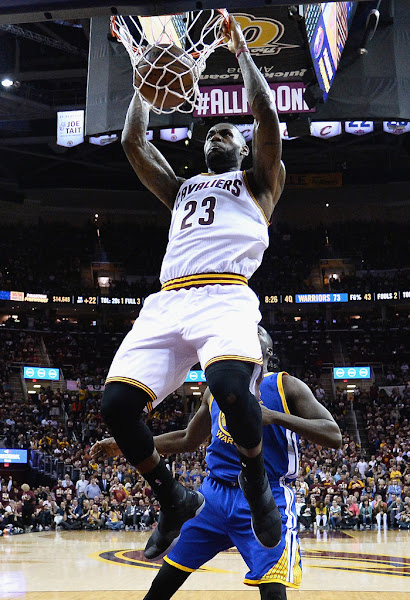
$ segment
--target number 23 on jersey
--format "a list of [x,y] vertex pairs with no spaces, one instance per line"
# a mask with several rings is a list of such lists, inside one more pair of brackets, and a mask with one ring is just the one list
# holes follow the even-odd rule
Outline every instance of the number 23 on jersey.
[[197,219],[198,224],[203,226],[210,225],[214,222],[215,213],[215,209],[217,201],[214,196],[210,196],[203,199],[198,209],[198,202],[194,200],[191,200],[186,203],[183,209],[186,213],[181,223],[181,230],[183,230],[191,227]]

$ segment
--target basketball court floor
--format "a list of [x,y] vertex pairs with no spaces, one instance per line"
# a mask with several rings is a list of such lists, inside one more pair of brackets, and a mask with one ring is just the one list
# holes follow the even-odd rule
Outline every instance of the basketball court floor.
[[[4,537],[0,538],[0,598],[10,600],[138,600],[142,600],[161,563],[150,563],[145,560],[142,552],[149,533],[96,531],[56,532],[51,531]],[[301,533],[303,572],[301,591],[288,590],[288,600],[337,600],[347,598],[351,600],[410,600],[410,531],[349,531],[345,532],[319,532],[315,534]],[[204,566],[202,570],[191,575],[175,598],[179,600],[248,600],[259,598],[259,591],[244,585],[241,580],[248,569],[235,548],[220,554]]]

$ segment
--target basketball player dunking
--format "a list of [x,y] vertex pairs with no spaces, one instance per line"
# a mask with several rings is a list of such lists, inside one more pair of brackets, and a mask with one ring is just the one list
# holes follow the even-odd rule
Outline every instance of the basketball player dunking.
[[[206,457],[209,473],[200,488],[207,502],[200,515],[183,526],[179,541],[166,557],[144,600],[169,600],[192,573],[219,553],[235,545],[250,569],[243,581],[249,586],[259,586],[261,600],[286,600],[286,587],[299,588],[302,576],[294,491],[290,485],[299,473],[298,434],[310,441],[326,447],[340,448],[341,442],[340,430],[330,414],[316,399],[308,387],[301,381],[284,373],[268,373],[268,364],[273,348],[272,339],[263,328],[259,326],[259,336],[262,348],[265,376],[261,385],[261,401],[264,427],[263,432],[265,462],[270,486],[282,516],[282,536],[280,544],[274,548],[263,548],[256,542],[250,527],[251,518],[249,508],[238,486],[240,463],[222,413],[207,389],[200,408],[185,430],[163,434],[154,438],[156,449],[163,454],[192,452],[212,434]],[[95,444],[91,450],[91,455],[99,459],[120,455],[120,451],[112,437]]]
[[245,172],[240,169],[242,161],[249,151],[244,139],[235,126],[225,122],[213,126],[207,135],[204,148],[208,172],[186,180],[177,177],[165,159],[145,137],[150,115],[148,107],[136,92],[129,108],[123,133],[123,146],[130,162],[141,181],[172,211],[169,240],[160,275],[162,290],[147,299],[138,319],[116,353],[109,371],[101,407],[102,414],[122,452],[150,484],[161,505],[159,523],[145,547],[145,556],[152,559],[164,555],[176,541],[183,523],[202,511],[204,499],[199,492],[190,491],[175,481],[154,447],[152,435],[140,417],[144,407],[151,409],[182,384],[190,367],[199,361],[205,372],[210,390],[226,419],[226,424],[238,450],[241,463],[240,484],[251,510],[254,534],[262,546],[273,547],[280,543],[282,529],[280,513],[273,498],[265,471],[262,450],[262,419],[260,406],[251,391],[261,372],[262,360],[257,328],[260,317],[258,298],[248,287],[247,281],[259,266],[268,243],[269,220],[283,189],[285,172],[281,159],[281,144],[277,114],[268,85],[254,63],[239,25],[232,17],[226,32],[229,49],[238,59],[254,121],[253,150],[253,167]]

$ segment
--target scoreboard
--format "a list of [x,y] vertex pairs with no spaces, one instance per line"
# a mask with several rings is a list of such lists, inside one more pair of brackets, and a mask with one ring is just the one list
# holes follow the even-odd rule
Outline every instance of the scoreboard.
[[348,293],[339,293],[335,292],[323,293],[284,294],[279,294],[265,295],[261,302],[267,304],[282,304],[280,303],[290,304],[294,303],[299,304],[313,304],[342,303],[365,302],[371,302],[405,300],[410,300],[410,291],[395,290],[387,292],[372,292],[360,293],[356,292]]
[[[298,293],[276,293],[266,294],[260,298],[262,304],[316,304],[339,303],[395,301],[410,300],[410,290],[393,290],[384,292],[340,292]],[[6,300],[20,302],[61,305],[66,304],[77,306],[81,305],[94,307],[99,306],[116,306],[141,307],[144,301],[143,297],[104,296],[98,295],[76,295],[68,294],[60,295],[33,293],[17,291],[0,291],[0,300]]]

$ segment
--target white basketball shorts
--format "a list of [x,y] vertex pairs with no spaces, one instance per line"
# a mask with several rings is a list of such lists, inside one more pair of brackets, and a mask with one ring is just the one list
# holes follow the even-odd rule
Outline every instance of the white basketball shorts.
[[261,349],[258,336],[258,324],[261,318],[258,299],[254,292],[245,285],[225,285],[216,284],[166,291],[161,291],[148,297],[131,330],[124,339],[115,355],[109,371],[106,383],[117,381],[126,383],[145,390],[152,400],[146,404],[149,411],[184,383],[189,369],[199,361],[202,369],[219,360],[239,360],[255,364],[251,390],[255,391],[255,384],[261,373],[262,366]]

